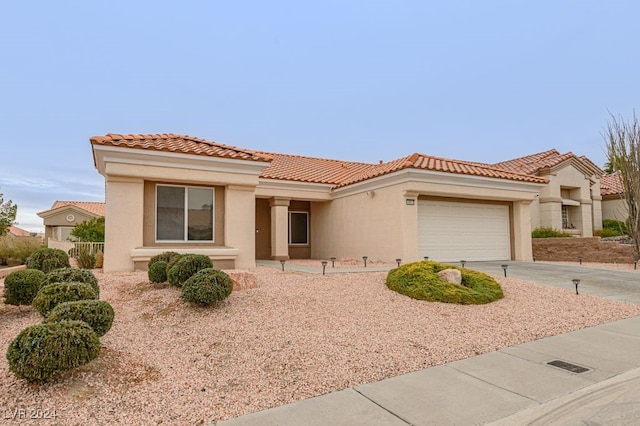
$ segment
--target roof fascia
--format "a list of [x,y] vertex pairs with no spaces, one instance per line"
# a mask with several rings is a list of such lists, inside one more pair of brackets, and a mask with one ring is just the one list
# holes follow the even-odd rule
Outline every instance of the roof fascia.
[[181,169],[200,170],[228,173],[254,175],[259,176],[265,168],[269,166],[269,162],[234,159],[179,153],[120,147],[93,145],[95,167],[101,175],[105,176],[106,164],[110,162],[124,164],[169,167]]
[[57,208],[44,211],[37,213],[38,216],[44,219],[54,216],[67,209],[77,213],[80,213],[88,215],[92,217],[103,217],[97,214],[81,208],[74,205],[66,205]]
[[349,185],[341,188],[335,189],[333,198],[340,198],[349,196],[371,190],[388,186],[412,182],[465,186],[470,187],[501,190],[519,191],[531,193],[536,193],[548,183],[543,183],[523,182],[505,179],[440,172],[411,168],[396,171],[392,173]]
[[284,180],[260,178],[258,186],[256,188],[256,195],[268,196],[272,193],[281,191],[302,192],[309,193],[309,198],[321,198],[325,200],[329,199],[332,191],[333,185],[329,184],[302,182],[288,180]]

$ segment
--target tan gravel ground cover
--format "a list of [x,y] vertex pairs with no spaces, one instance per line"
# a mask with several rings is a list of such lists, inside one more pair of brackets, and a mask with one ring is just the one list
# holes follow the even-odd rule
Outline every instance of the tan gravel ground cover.
[[348,273],[322,276],[257,267],[259,288],[236,292],[216,307],[202,308],[182,303],[177,288],[149,284],[145,272],[97,274],[101,287],[101,299],[111,302],[117,314],[111,331],[102,338],[102,352],[98,359],[45,385],[28,384],[10,374],[4,353],[11,340],[24,328],[42,320],[32,308],[0,305],[0,375],[0,423],[25,414],[42,417],[55,411],[56,421],[30,420],[26,424],[206,424],[307,398],[491,351],[508,346],[640,314],[640,307],[516,280],[497,276],[506,298],[487,305],[465,306],[417,301],[386,289],[384,272]]

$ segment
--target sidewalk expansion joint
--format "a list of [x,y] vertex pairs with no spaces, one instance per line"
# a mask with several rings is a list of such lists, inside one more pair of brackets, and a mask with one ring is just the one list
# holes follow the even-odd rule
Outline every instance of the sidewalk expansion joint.
[[385,407],[381,405],[372,399],[368,397],[356,389],[352,388],[354,391],[369,401],[383,410],[387,412],[401,421],[407,424],[407,425],[414,426],[414,425],[407,420],[403,418],[397,414],[391,411]]

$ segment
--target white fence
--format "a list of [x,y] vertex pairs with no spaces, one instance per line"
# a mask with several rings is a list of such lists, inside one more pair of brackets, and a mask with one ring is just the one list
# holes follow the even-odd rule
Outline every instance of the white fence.
[[48,247],[51,248],[61,249],[73,257],[79,252],[86,250],[90,253],[94,254],[100,251],[104,252],[104,242],[82,242],[60,241],[50,238],[48,240]]

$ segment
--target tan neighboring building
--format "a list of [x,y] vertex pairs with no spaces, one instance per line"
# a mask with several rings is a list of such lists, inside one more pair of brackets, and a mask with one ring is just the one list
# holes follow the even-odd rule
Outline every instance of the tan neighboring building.
[[53,247],[49,242],[67,242],[71,232],[76,225],[90,219],[98,217],[104,217],[105,213],[105,203],[99,202],[67,201],[55,201],[50,209],[38,213],[38,216],[42,218],[45,226],[45,241],[47,241],[49,247]]
[[624,195],[624,188],[619,171],[614,173],[605,175],[601,178],[602,209],[603,219],[610,219],[622,221],[626,221],[628,217],[628,209],[627,204],[623,197]]
[[602,205],[601,182],[603,171],[596,165],[583,155],[579,157],[570,152],[563,154],[554,149],[494,164],[493,166],[507,170],[542,177],[548,179],[549,183],[540,189],[539,195],[531,205],[531,220],[532,228],[547,227],[584,237],[592,237],[594,231],[602,228],[603,209]]
[[[167,250],[207,254],[221,268],[254,268],[258,259],[314,258],[321,259],[349,257],[391,261],[399,257],[404,262],[420,260],[426,256],[440,261],[479,260],[531,260],[531,217],[539,196],[553,177],[550,173],[538,176],[488,165],[439,158],[417,153],[387,163],[373,164],[269,153],[229,146],[188,136],[170,134],[142,135],[109,134],[91,138],[95,166],[106,182],[106,207],[105,272],[144,269],[151,256]],[[585,205],[584,182],[579,181],[568,195]],[[575,165],[583,179],[589,168],[578,159]],[[582,223],[593,217],[579,208]]]

